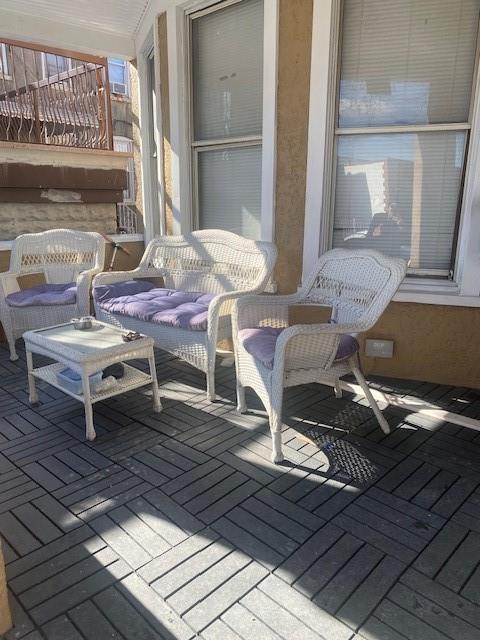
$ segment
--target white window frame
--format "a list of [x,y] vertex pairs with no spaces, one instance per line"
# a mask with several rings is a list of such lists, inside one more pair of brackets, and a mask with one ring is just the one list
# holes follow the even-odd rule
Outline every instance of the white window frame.
[[9,67],[7,51],[7,45],[4,43],[0,43],[0,63],[1,61],[0,70],[1,74],[2,72],[2,77],[6,79],[11,77],[9,73]]
[[[312,28],[312,41],[307,169],[303,269],[304,279],[312,269],[319,255],[330,248],[332,219],[331,201],[335,175],[334,133],[339,57],[342,0],[314,0]],[[453,280],[418,278],[406,278],[394,298],[395,301],[415,302],[464,306],[480,306],[480,110],[479,106],[480,84],[477,52],[470,119],[470,139],[467,153],[464,185]]]
[[[144,236],[146,243],[157,235],[162,235],[166,234],[165,211],[165,199],[163,179],[163,164],[162,141],[163,137],[160,92],[160,84],[158,68],[158,55],[159,51],[158,32],[157,28],[152,27],[136,50],[137,68],[139,83],[139,111],[140,153],[142,169],[142,204],[144,215]],[[156,98],[154,104],[150,93],[149,72],[149,64],[152,57],[154,61],[155,78],[151,78],[155,85],[155,94]],[[152,125],[157,153],[155,158],[152,148],[151,130]],[[150,179],[154,174],[156,178],[155,183]]]
[[[130,85],[129,70],[128,66],[129,62],[126,60],[121,60],[124,73],[124,83],[117,83],[110,79],[110,73],[109,78],[110,90],[111,94],[117,96],[130,97]],[[113,88],[115,84],[123,84],[125,87],[125,93],[119,93],[115,92]],[[111,63],[114,66],[120,66],[120,64],[116,61],[120,59],[111,58],[107,58],[107,66],[109,67]]]
[[[191,169],[190,86],[189,59],[188,45],[189,41],[188,24],[190,13],[204,10],[221,8],[215,0],[191,0],[178,6],[170,7],[167,12],[170,106],[170,123],[172,158],[172,201],[174,217],[174,233],[184,233],[195,229],[195,218],[193,202],[193,178]],[[262,147],[261,224],[261,240],[274,241],[275,180],[276,182],[276,106],[277,84],[278,32],[278,0],[264,0],[263,86],[263,108],[261,141]],[[243,0],[226,0],[221,6],[238,3]],[[246,143],[254,144],[253,140]]]
[[67,60],[67,69],[69,72],[72,68],[72,59],[67,56],[60,55],[41,51],[42,69],[42,73],[43,79],[47,79],[58,75],[65,72],[64,71],[60,71],[56,73],[49,75],[47,65],[47,60],[46,55],[53,55],[57,58],[63,58]]

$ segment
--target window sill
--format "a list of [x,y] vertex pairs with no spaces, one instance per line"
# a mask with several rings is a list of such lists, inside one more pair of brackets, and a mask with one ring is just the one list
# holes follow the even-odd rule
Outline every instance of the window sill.
[[426,304],[448,306],[473,307],[480,307],[480,296],[461,295],[458,286],[454,283],[449,283],[451,286],[446,285],[442,286],[431,285],[429,289],[412,288],[407,284],[402,285],[393,298],[393,302],[405,302],[421,304]]

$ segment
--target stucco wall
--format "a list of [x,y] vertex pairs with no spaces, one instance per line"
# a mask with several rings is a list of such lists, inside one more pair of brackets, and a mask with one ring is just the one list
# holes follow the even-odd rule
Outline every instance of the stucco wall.
[[88,231],[95,231],[103,233],[114,233],[116,228],[116,209],[115,204],[108,203],[98,204],[91,204],[39,203],[35,204],[21,203],[0,203],[0,227],[2,240],[10,240],[23,233],[33,233],[55,228],[67,228]]
[[280,0],[277,112],[277,172],[275,226],[275,239],[279,252],[275,278],[280,293],[289,293],[295,291],[301,280],[303,246],[307,150],[308,134],[309,76],[311,50],[312,0]]

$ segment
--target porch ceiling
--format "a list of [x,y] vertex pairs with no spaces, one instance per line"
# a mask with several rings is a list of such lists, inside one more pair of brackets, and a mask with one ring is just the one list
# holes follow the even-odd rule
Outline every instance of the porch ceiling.
[[77,0],[73,2],[58,2],[58,0],[2,0],[0,10],[0,36],[38,42],[55,46],[59,45],[81,51],[95,52],[111,56],[134,57],[134,38],[150,0]]

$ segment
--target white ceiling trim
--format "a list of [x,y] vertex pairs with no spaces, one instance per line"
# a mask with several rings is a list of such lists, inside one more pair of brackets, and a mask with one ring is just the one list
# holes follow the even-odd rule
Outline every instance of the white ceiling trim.
[[134,37],[128,35],[103,32],[96,29],[62,23],[30,15],[7,11],[0,7],[0,37],[8,38],[81,52],[110,57],[117,57],[130,59],[135,56]]

